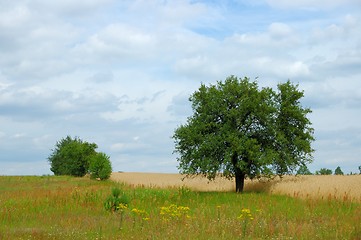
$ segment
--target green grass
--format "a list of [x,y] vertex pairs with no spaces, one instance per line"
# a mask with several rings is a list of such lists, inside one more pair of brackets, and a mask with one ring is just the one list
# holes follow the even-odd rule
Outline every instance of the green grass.
[[[2,176],[0,180],[0,239],[360,239],[361,233],[361,204],[344,201],[328,200],[304,200],[264,193],[247,192],[243,194],[216,192],[194,192],[184,188],[158,189],[151,188],[133,187],[108,181],[95,181],[85,178],[57,177],[52,176],[38,177],[8,177]],[[110,213],[105,210],[103,204],[115,186],[122,189],[130,200],[129,207],[122,212]],[[172,204],[185,208],[184,212],[171,212],[167,215],[161,214],[161,207],[170,209]],[[250,214],[239,218],[242,214],[242,209],[249,209]]]

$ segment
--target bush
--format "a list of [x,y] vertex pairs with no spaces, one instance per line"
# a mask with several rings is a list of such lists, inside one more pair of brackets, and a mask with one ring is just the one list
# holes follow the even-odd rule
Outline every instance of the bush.
[[337,175],[344,175],[344,174],[340,167],[338,166],[335,170],[334,174]]
[[119,210],[119,205],[121,204],[125,206],[126,206],[129,204],[129,200],[125,193],[120,190],[122,189],[115,187],[117,188],[113,188],[110,196],[108,196],[108,197],[104,203],[104,208],[108,211],[115,212]]
[[111,174],[112,170],[111,163],[108,156],[104,153],[101,152],[94,155],[90,158],[90,163],[89,167],[90,177],[93,179],[99,178],[100,180],[104,180],[109,178]]
[[322,168],[318,171],[316,171],[316,175],[331,175],[332,174],[332,170],[330,169]]
[[312,174],[306,165],[301,165],[303,166],[300,166],[297,172],[298,175],[312,175]]
[[92,178],[96,178],[105,179],[109,178],[110,174],[112,170],[111,165],[109,158],[106,154],[96,152],[97,145],[94,143],[90,143],[83,141],[77,137],[73,138],[67,136],[56,143],[55,148],[51,154],[48,158],[48,160],[51,166],[50,170],[56,175],[68,175],[72,176],[81,177],[90,172]]

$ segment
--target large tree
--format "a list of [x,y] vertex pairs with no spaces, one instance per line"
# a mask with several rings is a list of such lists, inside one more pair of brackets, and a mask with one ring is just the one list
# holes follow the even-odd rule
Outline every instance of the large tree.
[[190,175],[201,174],[213,180],[219,173],[228,178],[235,178],[237,192],[242,192],[244,187],[244,179],[264,176],[269,177],[275,174],[281,175],[293,172],[298,167],[312,162],[312,153],[313,129],[307,115],[312,110],[301,106],[300,99],[304,96],[303,92],[298,90],[298,86],[293,84],[289,81],[278,85],[277,92],[270,88],[259,88],[258,83],[247,78],[238,78],[230,75],[224,82],[220,81],[215,85],[201,85],[199,89],[191,95],[189,99],[192,103],[193,115],[188,118],[187,123],[178,127],[173,136],[175,143],[175,152],[179,154],[178,158],[180,173]]

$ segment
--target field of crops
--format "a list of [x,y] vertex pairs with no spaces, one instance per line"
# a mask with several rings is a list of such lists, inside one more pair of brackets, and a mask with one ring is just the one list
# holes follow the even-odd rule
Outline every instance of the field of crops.
[[[271,180],[264,179],[258,180],[245,180],[245,192],[263,192],[284,195],[306,199],[306,198],[323,199],[337,199],[343,201],[347,200],[361,203],[361,175],[302,175],[297,176],[284,176],[282,179],[278,178]],[[225,192],[234,191],[235,187],[234,180],[228,180],[220,177],[212,181],[200,176],[190,178],[186,178],[182,175],[178,174],[141,173],[133,172],[125,172],[123,173],[113,173],[110,179],[120,182],[124,182],[133,186],[154,187],[166,188],[171,187],[186,187],[192,190],[199,191],[221,191]]]
[[[203,179],[185,180],[192,181],[205,182],[208,191],[192,190],[192,185],[181,186],[162,180],[163,185],[161,189],[155,182],[151,182],[152,176],[144,176],[148,182],[119,183],[115,181],[96,181],[85,178],[42,176],[44,177],[20,176],[15,177],[4,176],[0,177],[0,239],[361,239],[361,207],[357,197],[353,198],[350,191],[345,198],[336,197],[336,193],[344,190],[330,191],[328,197],[310,197],[296,198],[269,191],[276,185],[288,184],[287,182],[267,183],[260,185],[250,182],[246,182],[247,187],[245,193],[239,194],[227,191],[213,191],[208,188],[215,187]],[[129,204],[120,206],[116,212],[105,211],[104,203],[114,188],[119,188]],[[295,196],[308,195],[295,189]],[[138,174],[126,173],[135,179]],[[295,184],[295,180],[289,180],[289,184]],[[322,195],[322,185],[318,193]],[[360,184],[352,187],[358,188]]]

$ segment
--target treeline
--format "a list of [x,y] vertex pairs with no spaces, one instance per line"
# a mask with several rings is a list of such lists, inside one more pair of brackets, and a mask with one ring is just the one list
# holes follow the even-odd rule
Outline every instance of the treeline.
[[[340,166],[339,166],[333,171],[330,169],[326,168],[322,168],[319,170],[315,171],[315,173],[313,173],[304,165],[305,166],[301,166],[297,172],[298,175],[333,175],[331,174],[338,175],[345,175]],[[346,175],[352,175],[361,174],[361,165],[357,168],[359,169],[359,173],[355,172],[351,172]]]

